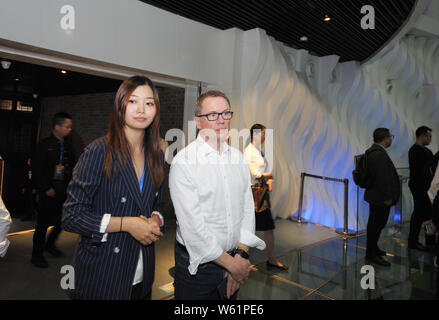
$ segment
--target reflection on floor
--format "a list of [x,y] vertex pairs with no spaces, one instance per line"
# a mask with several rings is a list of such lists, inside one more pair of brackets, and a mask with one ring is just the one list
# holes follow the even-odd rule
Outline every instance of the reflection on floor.
[[[276,220],[275,236],[276,240],[276,252],[281,262],[289,266],[288,272],[266,268],[266,252],[251,249],[251,260],[254,266],[248,281],[240,288],[238,300],[290,300],[294,299],[309,300],[423,299],[438,299],[438,277],[433,262],[434,254],[407,249],[407,239],[409,224],[405,224],[400,227],[389,227],[384,230],[380,240],[379,246],[388,253],[386,259],[393,264],[389,267],[374,266],[375,276],[375,290],[362,290],[362,279],[366,274],[360,272],[365,264],[365,251],[366,235],[345,240],[331,230],[311,224],[299,224],[286,220]],[[32,248],[32,232],[10,237],[11,245],[5,258],[0,259],[0,299],[68,299],[65,293],[60,287],[60,281],[63,276],[60,272],[62,265],[70,264],[78,236],[64,231],[59,238],[59,246],[65,254],[62,258],[55,259],[47,256],[50,265],[49,269],[38,269],[30,264],[30,255]],[[175,239],[175,221],[168,221],[165,235],[156,245],[156,269],[152,295],[153,300],[172,299],[171,284],[173,280],[172,269],[174,262],[173,250]],[[263,233],[257,232],[257,236],[263,237]],[[20,229],[17,221],[16,228]]]
[[391,263],[391,267],[384,267],[372,265],[375,279],[373,290],[362,289],[362,285],[369,284],[366,280],[372,275],[369,271],[361,273],[362,267],[368,264],[365,260],[365,253],[366,235],[350,239],[341,238],[329,240],[303,249],[293,251],[283,256],[279,260],[290,267],[289,271],[267,270],[265,263],[257,264],[252,272],[248,282],[242,286],[239,295],[239,299],[245,300],[249,299],[284,300],[298,299],[303,300],[370,300],[378,299],[389,300],[430,300],[439,298],[438,285],[438,273],[434,266],[433,253],[408,249],[406,241],[409,229],[409,224],[405,224],[400,227],[389,227],[384,230],[378,246],[387,253],[386,260]]

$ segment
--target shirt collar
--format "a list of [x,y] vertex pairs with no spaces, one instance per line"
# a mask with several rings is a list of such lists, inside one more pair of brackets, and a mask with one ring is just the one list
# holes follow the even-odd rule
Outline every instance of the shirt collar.
[[[199,152],[206,156],[212,153],[217,153],[215,154],[220,155],[218,151],[210,146],[199,133],[197,139],[197,144]],[[225,142],[222,143],[223,150],[222,155],[230,150],[230,146]]]
[[376,145],[380,147],[386,152],[387,152],[386,148],[385,148],[381,145],[377,143],[374,143],[374,145]]

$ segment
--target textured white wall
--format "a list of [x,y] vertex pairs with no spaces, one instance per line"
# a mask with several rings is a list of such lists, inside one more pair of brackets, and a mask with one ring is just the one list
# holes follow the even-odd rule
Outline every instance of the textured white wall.
[[[422,125],[430,126],[435,134],[439,133],[439,102],[437,94],[439,87],[439,40],[406,36],[383,56],[366,66],[354,62],[338,63],[338,56],[315,57],[302,50],[291,49],[267,36],[264,30],[256,29],[243,33],[242,71],[241,76],[241,98],[239,105],[237,127],[248,128],[255,123],[261,123],[274,130],[274,175],[276,182],[272,198],[273,214],[285,219],[298,211],[300,173],[304,172],[342,179],[349,178],[349,228],[356,230],[356,188],[351,179],[354,155],[362,153],[372,144],[372,131],[378,127],[388,127],[396,136],[393,146],[389,149],[389,153],[397,167],[408,167],[407,151],[414,142],[416,128]],[[304,217],[328,226],[343,227],[343,185],[310,179],[305,182]],[[363,192],[360,196],[360,208],[359,229],[365,229],[368,215],[368,206],[362,200]],[[405,221],[411,209],[411,196],[405,187],[403,207]],[[439,134],[430,146],[434,153],[438,148]]]

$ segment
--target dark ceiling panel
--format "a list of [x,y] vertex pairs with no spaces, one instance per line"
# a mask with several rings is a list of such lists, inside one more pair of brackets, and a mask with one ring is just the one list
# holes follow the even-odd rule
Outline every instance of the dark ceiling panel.
[[[398,30],[410,15],[417,0],[251,0],[244,1],[230,0],[142,0],[141,1],[165,10],[219,29],[224,30],[235,27],[244,30],[259,28],[266,30],[267,34],[291,47],[299,49],[305,49],[318,56],[339,55],[341,62],[353,60],[363,61],[370,57],[386,43]],[[375,8],[376,20],[375,30],[363,30],[360,23],[363,16],[360,9],[365,5],[371,5]],[[325,14],[333,19],[329,22],[323,22]],[[305,42],[300,41],[301,36],[307,36],[309,40]]]
[[9,69],[0,69],[0,94],[10,92],[14,93],[37,94],[41,97],[48,96],[55,96],[70,95],[105,92],[116,92],[122,81],[106,78],[70,71],[63,75],[60,69],[53,68],[6,59],[12,63]]

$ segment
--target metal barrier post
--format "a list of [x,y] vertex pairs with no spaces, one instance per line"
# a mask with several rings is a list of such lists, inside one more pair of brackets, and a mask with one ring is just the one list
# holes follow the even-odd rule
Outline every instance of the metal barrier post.
[[301,183],[300,188],[299,203],[298,214],[298,218],[296,219],[292,217],[291,220],[298,223],[306,223],[308,222],[303,219],[302,218],[302,212],[303,198],[304,184],[305,178],[305,174],[303,171],[301,174]]
[[349,182],[348,178],[343,180],[344,184],[344,228],[342,229],[337,229],[336,232],[341,235],[346,236],[352,236],[356,235],[356,232],[348,229],[348,216],[349,212],[348,199],[348,188]]

